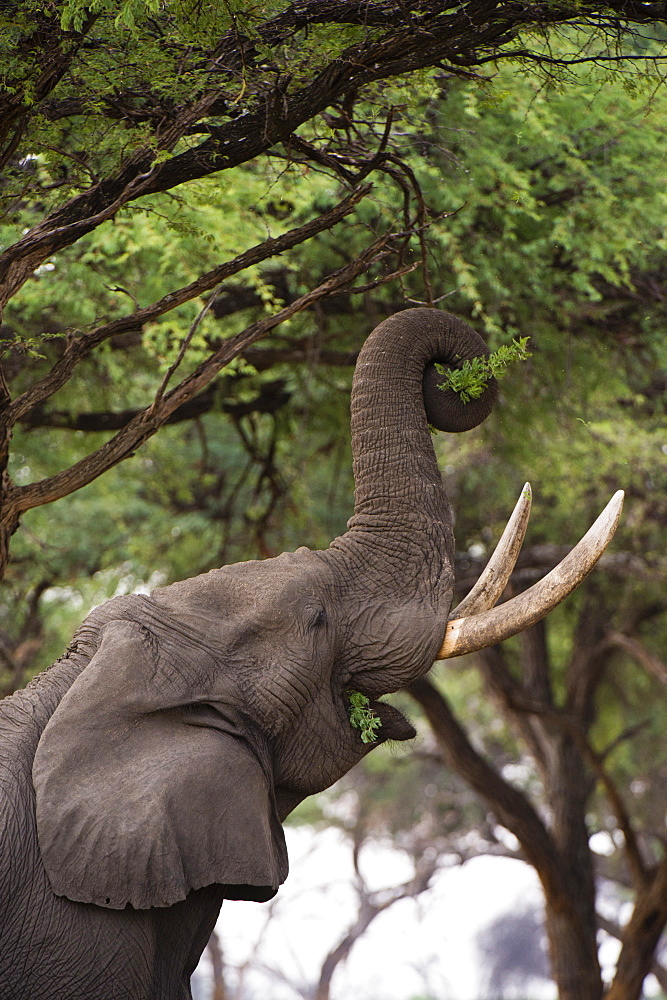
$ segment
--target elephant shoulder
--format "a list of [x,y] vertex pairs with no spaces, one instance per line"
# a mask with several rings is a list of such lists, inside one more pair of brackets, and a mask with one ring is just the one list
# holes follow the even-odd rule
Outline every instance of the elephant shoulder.
[[42,732],[64,696],[96,651],[103,627],[116,619],[137,620],[141,612],[143,598],[131,595],[109,600],[92,611],[78,628],[65,652],[61,657],[31,680],[26,687],[0,700],[0,771],[13,773],[20,760],[29,760],[28,774],[32,765],[32,759]]
[[0,702],[0,954],[7,944],[6,933],[11,933],[12,913],[21,900],[29,894],[38,860],[34,812],[35,797],[31,777],[32,760],[45,722],[38,723],[33,697],[25,691],[20,691]]
[[26,688],[17,691],[0,701],[0,767],[13,772],[21,761],[27,760],[29,773],[36,746],[46,725],[66,692],[71,686],[83,665],[76,660],[63,657],[31,681]]

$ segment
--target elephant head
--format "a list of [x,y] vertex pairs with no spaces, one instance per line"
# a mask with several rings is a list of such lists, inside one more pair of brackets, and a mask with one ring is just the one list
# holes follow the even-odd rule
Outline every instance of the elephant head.
[[[371,334],[359,356],[351,399],[356,506],[347,531],[323,551],[298,550],[272,559],[229,566],[156,590],[148,597],[121,597],[94,611],[76,637],[75,678],[43,732],[33,768],[41,854],[54,891],[75,900],[117,908],[171,905],[198,887],[221,882],[230,896],[268,899],[287,873],[280,820],[304,797],[330,786],[376,744],[413,737],[414,729],[395,708],[377,699],[426,674],[437,657],[455,655],[499,641],[543,616],[590,569],[614,530],[618,502],[590,542],[588,538],[563,566],[525,596],[492,609],[510,575],[527,519],[530,492],[525,490],[507,530],[479,585],[452,617],[453,569],[452,515],[435,459],[429,424],[444,430],[466,430],[487,417],[497,393],[493,382],[476,401],[464,405],[455,393],[438,389],[434,361],[453,367],[488,351],[480,337],[460,320],[433,309],[409,309],[386,320]],[[350,690],[362,694],[380,724],[371,743],[350,722]]]

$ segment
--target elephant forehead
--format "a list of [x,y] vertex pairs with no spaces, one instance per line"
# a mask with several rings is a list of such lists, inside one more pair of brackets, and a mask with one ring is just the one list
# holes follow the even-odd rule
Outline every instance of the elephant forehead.
[[229,565],[202,575],[153,591],[151,597],[159,604],[175,612],[225,622],[231,618],[240,621],[258,622],[265,628],[278,627],[295,622],[301,622],[318,615],[323,609],[326,569],[310,550],[301,549],[293,553],[285,553],[273,558]]

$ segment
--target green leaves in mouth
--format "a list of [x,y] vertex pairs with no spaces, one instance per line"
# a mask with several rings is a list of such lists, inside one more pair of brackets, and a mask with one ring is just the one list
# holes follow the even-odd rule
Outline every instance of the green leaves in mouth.
[[375,742],[378,738],[375,731],[382,726],[381,720],[374,710],[369,707],[369,698],[357,691],[349,690],[346,693],[349,703],[349,717],[351,725],[360,731],[361,740],[365,743]]

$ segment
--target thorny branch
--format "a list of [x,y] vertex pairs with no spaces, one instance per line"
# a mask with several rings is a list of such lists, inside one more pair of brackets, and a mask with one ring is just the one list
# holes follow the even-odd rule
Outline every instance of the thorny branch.
[[[242,34],[236,22],[213,43],[204,60],[204,83],[191,99],[168,111],[168,102],[147,87],[141,95],[119,93],[88,108],[85,102],[75,107],[57,99],[45,108],[50,116],[86,114],[152,126],[151,138],[130,153],[113,174],[77,193],[0,255],[0,279],[4,285],[0,299],[4,304],[45,259],[113,216],[123,206],[144,195],[172,189],[177,185],[243,163],[283,143],[287,146],[299,127],[366,85],[426,67],[438,67],[456,74],[519,52],[540,61],[541,52],[511,45],[523,30],[577,22],[612,36],[634,23],[665,22],[663,5],[638,3],[578,4],[469,3],[459,4],[420,2],[407,9],[403,3],[382,0],[372,3],[303,0],[253,27],[255,41]],[[90,17],[80,32],[61,32],[52,20],[47,31],[32,40],[35,61],[49,67],[28,103],[22,86],[12,86],[10,102],[0,124],[8,134],[17,123],[5,155],[20,156],[20,139],[31,115],[40,114],[57,81],[67,72],[83,40],[104,17]],[[278,50],[309,26],[341,24],[363,27],[363,36],[295,82],[289,72],[264,72],[266,48]],[[193,147],[176,152],[178,143],[201,123],[206,137]],[[621,58],[587,52],[572,59]],[[224,118],[222,125],[208,119]]]
[[[387,233],[378,239],[348,265],[328,276],[323,282],[276,313],[257,322],[224,343],[177,386],[137,415],[113,438],[99,449],[65,471],[35,483],[20,487],[12,486],[7,492],[6,507],[13,514],[56,500],[82,487],[128,456],[160,427],[172,413],[207,385],[222,368],[252,344],[295,314],[344,287],[365,270],[388,254],[396,241],[402,239],[402,234]],[[386,281],[393,280],[394,274],[383,276]]]
[[368,184],[354,191],[328,212],[278,237],[268,239],[206,273],[186,286],[171,292],[156,302],[78,336],[71,336],[63,353],[49,373],[14,400],[6,409],[4,419],[9,427],[54,393],[68,381],[76,365],[100,344],[114,336],[141,328],[168,312],[210,290],[223,281],[253,265],[279,254],[334,226],[349,213],[370,190]]

